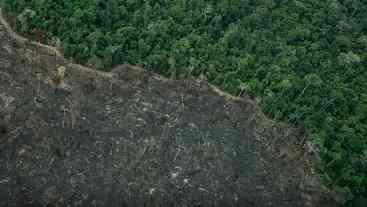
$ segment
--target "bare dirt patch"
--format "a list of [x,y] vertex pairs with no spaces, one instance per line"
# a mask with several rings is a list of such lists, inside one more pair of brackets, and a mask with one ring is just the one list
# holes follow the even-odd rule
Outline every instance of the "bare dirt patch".
[[[168,80],[137,67],[125,65],[115,68],[112,73],[101,73],[69,62],[50,50],[12,38],[4,27],[0,27],[0,206],[291,206],[337,206],[328,193],[317,180],[311,168],[310,156],[303,147],[303,134],[285,125],[273,122],[265,118],[250,99],[235,98],[215,92],[205,81],[187,80]],[[66,76],[62,86],[52,83],[58,66],[66,66]]]

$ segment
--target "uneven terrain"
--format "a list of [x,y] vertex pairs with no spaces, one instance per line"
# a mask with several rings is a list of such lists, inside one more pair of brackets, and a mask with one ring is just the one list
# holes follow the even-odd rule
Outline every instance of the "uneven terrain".
[[[253,101],[247,98],[234,98],[219,92],[204,80],[169,80],[137,67],[125,65],[116,67],[112,73],[103,73],[72,64],[47,48],[16,39],[1,24],[0,29],[0,206],[260,206],[288,207],[303,206],[336,206],[327,189],[320,184],[311,166],[312,155],[305,146],[305,134],[284,124],[273,122],[262,115]],[[55,83],[56,69],[60,66],[66,66],[66,78],[60,83]]]

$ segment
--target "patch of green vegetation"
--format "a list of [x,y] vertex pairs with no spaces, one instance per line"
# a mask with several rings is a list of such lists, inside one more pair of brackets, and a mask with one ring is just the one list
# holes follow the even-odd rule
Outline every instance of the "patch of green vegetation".
[[188,74],[193,75],[204,74],[211,82],[236,95],[242,90],[261,98],[261,106],[266,113],[274,118],[287,121],[305,127],[318,147],[322,162],[320,172],[328,183],[335,185],[349,194],[350,206],[367,198],[367,30],[367,2],[363,0],[180,0],[42,0],[4,0],[7,12],[17,16],[17,25],[19,30],[28,33],[34,28],[46,31],[48,36],[61,44],[66,56],[71,57],[82,64],[94,63],[102,70],[121,63],[138,64],[166,75]]

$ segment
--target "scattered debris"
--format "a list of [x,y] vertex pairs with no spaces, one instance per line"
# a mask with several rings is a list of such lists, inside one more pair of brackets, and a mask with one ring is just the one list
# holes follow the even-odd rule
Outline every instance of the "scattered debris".
[[[205,80],[167,80],[138,67],[125,65],[115,69],[113,73],[96,72],[89,68],[70,63],[54,50],[39,43],[19,44],[10,44],[9,41],[22,42],[22,37],[13,34],[11,40],[4,36],[6,27],[0,26],[0,45],[9,45],[14,54],[0,54],[0,62],[7,60],[12,67],[0,67],[1,74],[8,74],[7,84],[0,83],[1,94],[11,94],[13,99],[1,99],[0,107],[15,107],[6,113],[12,115],[7,124],[0,123],[0,137],[11,136],[12,141],[0,142],[0,185],[7,185],[7,192],[0,190],[1,205],[8,206],[15,203],[19,206],[104,206],[110,202],[112,206],[142,206],[153,203],[157,206],[173,206],[184,202],[186,206],[240,206],[250,203],[254,206],[304,206],[310,201],[315,206],[337,206],[324,191],[308,191],[299,188],[305,181],[305,176],[313,176],[305,160],[311,161],[312,157],[299,160],[289,158],[287,150],[281,150],[280,145],[287,144],[296,152],[304,149],[291,141],[302,135],[295,130],[278,123],[272,123],[262,115],[252,100],[218,94]],[[59,93],[54,93],[55,88],[61,89]],[[311,201],[307,197],[318,198]],[[276,156],[280,151],[282,156]],[[326,200],[328,205],[322,205]]]

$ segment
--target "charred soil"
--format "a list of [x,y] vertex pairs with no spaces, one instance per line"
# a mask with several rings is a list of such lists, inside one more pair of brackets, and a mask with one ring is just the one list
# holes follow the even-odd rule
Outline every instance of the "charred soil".
[[[206,81],[190,80],[168,80],[143,69],[126,65],[115,68],[112,73],[104,74],[73,64],[41,47],[15,40],[4,27],[0,24],[0,206],[276,206],[336,206],[326,188],[322,187],[312,169],[311,164],[312,157],[304,147],[304,134],[286,125],[267,120],[249,98],[234,98],[218,93]],[[56,84],[52,81],[59,66],[66,66],[65,80]]]

